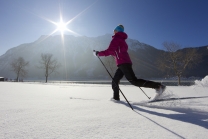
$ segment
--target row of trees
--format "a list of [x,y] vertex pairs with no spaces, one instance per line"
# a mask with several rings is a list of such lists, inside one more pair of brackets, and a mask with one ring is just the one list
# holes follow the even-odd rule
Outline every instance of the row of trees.
[[[173,42],[164,42],[163,45],[166,51],[163,54],[160,59],[157,60],[158,67],[163,71],[167,73],[170,76],[177,76],[178,78],[178,85],[180,85],[181,81],[181,77],[185,72],[188,67],[190,68],[197,64],[201,61],[201,57],[194,48],[188,48],[184,51],[181,50],[181,45],[178,44]],[[41,61],[40,59],[38,68],[44,69],[45,80],[47,83],[49,75],[56,71],[57,68],[60,67],[56,59],[52,59],[53,54],[41,54]],[[13,70],[16,74],[17,75],[16,80],[18,81],[20,76],[21,77],[25,77],[27,74],[27,70],[24,69],[29,65],[29,62],[26,62],[22,57],[18,57],[20,58],[14,60],[11,64],[11,66]],[[112,57],[109,57],[105,59],[105,63],[106,65],[109,69],[112,74],[112,76],[115,72],[116,67],[114,61]]]
[[[45,80],[46,83],[48,80],[49,75],[50,75],[54,72],[56,72],[56,69],[60,67],[60,65],[57,61],[57,60],[52,58],[53,56],[54,55],[50,54],[46,53],[48,54],[41,54],[41,60],[39,62],[39,66],[36,67],[40,68],[44,70]],[[27,76],[28,72],[26,69],[27,66],[29,66],[29,62],[24,60],[24,58],[20,57],[18,58],[13,60],[11,64],[12,70],[16,75],[16,81],[19,81],[20,76],[21,77],[23,78]]]

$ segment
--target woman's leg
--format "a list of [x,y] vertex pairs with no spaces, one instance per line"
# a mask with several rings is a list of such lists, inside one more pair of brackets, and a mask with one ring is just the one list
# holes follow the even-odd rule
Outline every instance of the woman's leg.
[[128,81],[132,84],[139,87],[144,87],[157,89],[158,88],[161,86],[161,83],[159,83],[155,82],[142,79],[137,79],[137,77],[136,77],[132,68],[132,65],[130,64],[123,64],[119,66],[119,68],[123,73]]
[[116,71],[116,72],[113,78],[112,84],[112,88],[114,92],[113,98],[116,100],[120,100],[119,94],[119,90],[118,86],[119,88],[119,83],[122,78],[124,75],[122,71],[118,68]]

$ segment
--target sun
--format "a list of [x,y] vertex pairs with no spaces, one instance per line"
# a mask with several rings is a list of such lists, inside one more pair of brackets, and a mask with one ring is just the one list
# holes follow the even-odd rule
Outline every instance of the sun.
[[61,22],[57,24],[57,28],[60,32],[64,32],[67,28],[66,29],[66,24],[62,22]]
[[38,15],[37,16],[55,25],[56,27],[56,29],[51,32],[44,40],[48,38],[50,36],[58,32],[60,32],[63,40],[64,38],[64,33],[67,32],[71,33],[72,34],[77,36],[81,36],[80,34],[76,32],[71,29],[68,28],[68,25],[72,23],[74,19],[75,20],[77,18],[89,9],[96,3],[97,3],[98,0],[95,1],[95,2],[90,5],[85,9],[72,18],[66,22],[64,22],[62,17],[61,6],[60,9],[60,21],[58,22],[54,22],[56,21],[51,20],[46,17]]
[[47,19],[45,19],[56,26],[56,28],[52,33],[51,32],[49,36],[50,36],[57,32],[60,32],[62,37],[64,37],[64,33],[67,32],[69,32],[75,35],[76,35],[80,36],[81,35],[73,31],[67,27],[68,25],[69,24],[70,24],[72,20],[67,21],[69,22],[64,22],[61,15],[60,16],[60,21],[59,22],[55,22],[51,20]]
[[61,20],[59,23],[56,23],[57,29],[57,31],[60,31],[63,36],[64,32],[65,31],[69,30],[67,28],[67,23],[66,23]]

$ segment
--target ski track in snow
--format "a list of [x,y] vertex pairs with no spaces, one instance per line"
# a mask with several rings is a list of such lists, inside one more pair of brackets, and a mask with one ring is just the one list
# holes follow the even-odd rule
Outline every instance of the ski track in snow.
[[[122,96],[120,102],[116,102],[109,100],[112,96],[111,85],[77,84],[51,83],[20,83],[0,82],[1,91],[0,92],[0,139],[19,139],[38,138],[49,139],[53,138],[57,139],[61,138],[65,139],[74,139],[99,138],[103,139],[110,138],[128,139],[143,138],[151,138],[155,139],[168,138],[172,139],[179,138],[195,138],[206,139],[208,135],[208,93],[208,87],[197,86],[185,87],[187,86],[174,87],[168,86],[161,98],[183,98],[194,97],[189,99],[182,99],[170,101],[165,101],[150,103],[146,103],[148,100],[146,96],[136,87],[129,85],[121,85],[121,89],[128,100],[135,110],[133,112],[128,104]],[[152,98],[155,94],[153,89],[144,88],[144,91]]]

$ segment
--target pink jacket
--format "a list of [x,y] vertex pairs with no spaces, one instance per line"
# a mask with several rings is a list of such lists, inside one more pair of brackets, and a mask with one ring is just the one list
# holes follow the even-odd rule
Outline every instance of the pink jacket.
[[126,63],[128,63],[132,64],[131,60],[127,51],[128,51],[128,46],[126,42],[125,41],[127,38],[128,37],[126,33],[123,32],[119,32],[117,33],[113,36],[112,37],[112,41],[111,41],[109,46],[108,49],[104,50],[105,51],[101,51],[97,54],[100,56],[108,56],[110,55],[114,56],[117,66],[118,65]]

